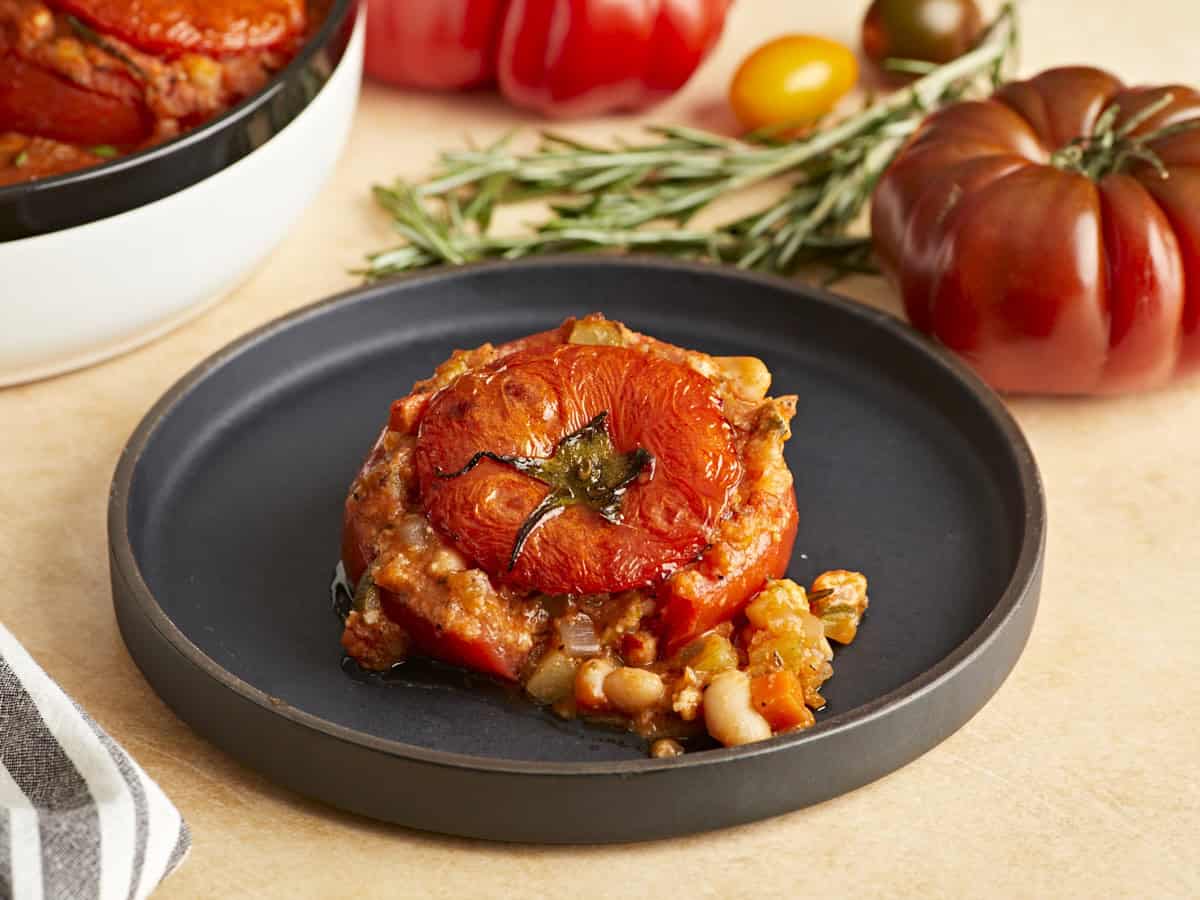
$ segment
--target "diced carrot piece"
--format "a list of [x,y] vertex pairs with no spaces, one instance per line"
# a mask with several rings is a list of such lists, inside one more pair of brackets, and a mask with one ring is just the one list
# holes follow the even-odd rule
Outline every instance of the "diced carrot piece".
[[805,704],[803,684],[792,671],[782,670],[758,676],[751,680],[751,698],[754,709],[763,716],[776,732],[798,727],[808,727],[815,722],[814,716]]

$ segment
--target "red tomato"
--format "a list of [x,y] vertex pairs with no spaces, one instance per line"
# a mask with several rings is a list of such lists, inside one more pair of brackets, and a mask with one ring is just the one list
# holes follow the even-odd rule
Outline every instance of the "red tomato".
[[[1106,71],[1079,67],[1048,70],[1030,81],[1009,83],[988,101],[960,103],[930,117],[882,177],[873,200],[872,225],[877,256],[901,292],[910,321],[962,355],[996,388],[1010,392],[1103,393],[1151,388],[1200,364],[1200,129],[1155,138],[1162,127],[1200,117],[1200,93],[1186,87],[1127,88]],[[1115,129],[1169,94],[1170,102],[1106,151],[1102,142],[1089,140],[1106,110],[1115,110]],[[1143,150],[1158,155],[1163,172],[1145,162]]]
[[428,89],[464,89],[494,82],[496,39],[502,21],[506,0],[372,0],[368,0],[367,33],[365,67],[372,76],[388,83]]
[[684,85],[718,40],[731,0],[560,0],[552,3],[521,0],[372,0],[368,20],[367,72],[384,81],[408,86],[459,89],[498,80],[502,93],[513,103],[555,116],[588,115],[609,111],[641,108],[665,98]]
[[124,74],[106,73],[107,92],[80,86],[49,70],[10,53],[0,52],[0,132],[8,131],[39,135],[60,141],[91,145],[133,145],[147,138],[153,129],[153,117],[143,102],[140,91]]
[[73,14],[102,32],[116,36],[149,52],[173,52],[188,51],[226,53],[277,46],[300,34],[306,26],[306,8],[304,0],[135,0],[55,0],[53,5]]
[[[550,594],[595,594],[647,586],[701,554],[742,475],[731,432],[710,381],[687,366],[622,347],[565,345],[548,352],[519,354],[465,374],[434,398],[421,421],[415,459],[423,504],[432,524],[481,567],[509,584]],[[605,411],[613,446],[619,454],[643,448],[654,456],[651,473],[630,485],[621,503],[622,524],[613,524],[585,505],[570,505],[535,529],[509,572],[510,558],[521,527],[550,490],[543,482],[506,465],[488,460],[451,479],[438,475],[460,471],[479,451],[522,457],[550,458],[563,438],[579,429]]]
[[494,628],[475,637],[439,628],[436,623],[406,602],[406,598],[381,590],[380,597],[383,608],[389,619],[399,625],[409,637],[412,647],[417,653],[452,665],[456,665],[516,682],[529,651],[512,640],[504,640],[508,632]]
[[784,577],[790,560],[798,526],[798,516],[794,489],[781,496],[759,494],[752,503],[737,511],[736,515],[751,537],[745,545],[732,553],[733,557],[719,574],[710,572],[703,557],[686,579],[672,578],[663,583],[657,594],[664,610],[662,624],[668,654],[674,653],[705,632],[737,616],[768,579]]

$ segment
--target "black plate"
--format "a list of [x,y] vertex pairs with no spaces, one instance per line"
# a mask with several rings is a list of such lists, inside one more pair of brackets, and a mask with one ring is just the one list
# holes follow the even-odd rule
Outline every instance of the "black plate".
[[[997,397],[957,362],[887,315],[792,283],[701,266],[561,257],[424,274],[342,295],[278,321],[234,343],[195,369],[163,397],[136,430],[116,471],[109,519],[113,589],[120,629],[135,660],[163,699],[201,734],[283,785],[349,810],[419,828],[491,839],[555,842],[623,841],[682,834],[774,815],[851,790],[908,762],[952,733],[986,702],[1016,662],[1034,620],[1043,553],[1044,505],[1036,467],[1021,434]],[[639,739],[599,727],[565,724],[496,688],[418,667],[398,684],[361,683],[340,670],[339,630],[326,590],[338,551],[343,495],[395,398],[455,348],[510,339],[596,309],[660,338],[713,353],[760,355],[775,373],[774,392],[801,395],[788,457],[796,477],[802,522],[789,574],[805,581],[827,567],[858,568],[870,576],[872,605],[854,645],[839,652],[816,728],[743,748],[706,750],[671,761],[649,760]]]
[[316,96],[343,57],[356,22],[360,0],[333,0],[325,19],[293,59],[260,90],[227,111],[169,141],[99,165],[46,178],[0,187],[0,242],[26,238],[82,225],[138,208],[189,187],[242,159],[287,126]]

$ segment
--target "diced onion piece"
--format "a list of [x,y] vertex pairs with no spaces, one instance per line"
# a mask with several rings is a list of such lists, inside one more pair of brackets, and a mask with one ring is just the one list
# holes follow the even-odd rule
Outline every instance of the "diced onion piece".
[[843,644],[850,644],[854,639],[863,614],[868,607],[867,580],[861,573],[842,570],[833,570],[821,574],[813,583],[813,612],[821,618],[825,633],[829,638]]
[[354,609],[362,613],[378,612],[381,607],[379,591],[372,577],[368,574],[364,574],[356,587],[352,603]]
[[729,640],[721,634],[711,632],[702,636],[683,649],[679,655],[680,661],[693,670],[705,680],[709,677],[725,670],[736,668],[739,662],[737,653]]
[[620,325],[616,322],[600,319],[585,319],[575,322],[567,342],[572,344],[617,346],[623,346],[623,337]]
[[543,703],[551,704],[573,694],[578,661],[562,651],[552,650],[544,656],[526,684],[526,692],[536,700]]
[[563,651],[571,656],[580,657],[592,656],[600,651],[600,643],[592,620],[586,613],[576,613],[557,620],[557,628]]
[[671,758],[681,756],[684,752],[684,748],[677,740],[667,738],[657,740],[651,745],[650,752],[651,757],[658,758]]
[[397,532],[405,549],[417,552],[424,551],[429,544],[432,536],[432,531],[423,515],[410,514],[401,519],[397,528]]
[[798,615],[810,611],[804,588],[789,579],[770,581],[746,608],[746,616],[753,626],[775,632],[785,630]]

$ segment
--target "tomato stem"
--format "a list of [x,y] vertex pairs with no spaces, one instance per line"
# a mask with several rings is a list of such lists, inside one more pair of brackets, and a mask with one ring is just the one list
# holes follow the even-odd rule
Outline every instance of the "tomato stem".
[[1191,118],[1156,129],[1145,134],[1135,134],[1138,128],[1169,107],[1174,102],[1174,95],[1168,91],[1121,123],[1121,107],[1116,104],[1107,107],[1097,119],[1090,134],[1076,138],[1053,154],[1050,161],[1052,165],[1062,170],[1080,174],[1099,182],[1110,175],[1122,173],[1131,165],[1138,162],[1151,166],[1163,179],[1170,174],[1151,145],[1176,134],[1200,128],[1200,117]]
[[489,451],[479,451],[459,470],[447,473],[438,471],[437,477],[444,479],[456,478],[472,470],[485,459],[509,466],[552,488],[524,521],[517,535],[510,555],[508,571],[513,571],[526,542],[538,526],[570,505],[585,505],[614,525],[622,522],[621,505],[628,487],[644,472],[653,474],[654,456],[641,446],[628,453],[617,453],[608,431],[608,411],[602,411],[584,426],[561,439],[550,458],[541,458],[502,455]]

